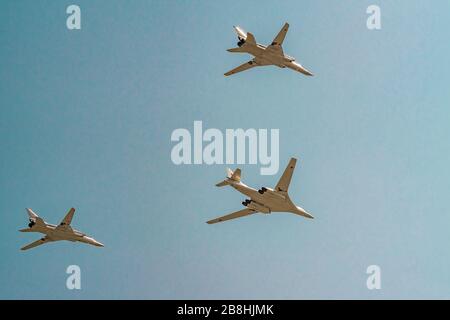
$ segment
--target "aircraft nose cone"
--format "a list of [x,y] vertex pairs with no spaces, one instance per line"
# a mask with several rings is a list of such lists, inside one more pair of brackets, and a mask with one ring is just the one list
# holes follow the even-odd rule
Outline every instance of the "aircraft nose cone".
[[314,217],[309,213],[307,211],[300,207],[297,207],[297,208],[301,213],[304,217],[311,219],[314,219]]
[[314,216],[313,216],[307,212],[306,211],[304,212],[305,216],[306,217],[310,219],[314,219]]
[[84,241],[92,245],[99,247],[104,247],[104,245],[96,240],[90,237],[85,236],[84,239],[86,240]]
[[96,241],[94,245],[98,247],[103,247],[105,246],[101,243],[97,241]]

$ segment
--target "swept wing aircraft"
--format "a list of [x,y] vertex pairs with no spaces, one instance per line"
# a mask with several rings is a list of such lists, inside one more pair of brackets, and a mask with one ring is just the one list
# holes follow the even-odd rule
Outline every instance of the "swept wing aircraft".
[[255,67],[273,65],[283,68],[289,68],[308,76],[313,76],[313,74],[305,68],[292,57],[284,53],[282,46],[284,40],[289,28],[289,24],[287,22],[274,39],[270,45],[266,46],[257,43],[253,34],[245,31],[240,26],[233,26],[237,34],[239,42],[237,43],[238,47],[226,50],[229,52],[236,53],[247,53],[255,57],[251,60],[225,73],[225,76],[229,76]]
[[291,200],[288,194],[288,191],[291,180],[297,161],[295,158],[291,158],[284,172],[274,189],[263,187],[257,190],[250,187],[241,182],[241,170],[237,168],[234,172],[227,168],[228,173],[226,179],[215,185],[219,187],[226,186],[231,186],[239,192],[249,197],[241,204],[247,208],[233,213],[208,221],[207,224],[212,224],[251,215],[257,213],[269,214],[275,212],[289,212],[308,218],[313,218],[313,216],[301,207],[295,205]]
[[36,232],[44,234],[46,235],[44,237],[21,248],[21,250],[26,250],[51,242],[65,240],[75,242],[81,242],[99,247],[105,246],[101,243],[81,232],[71,228],[71,222],[75,212],[75,208],[71,208],[59,225],[50,224],[46,222],[30,209],[26,208],[29,216],[29,221],[28,228],[20,230],[20,232]]

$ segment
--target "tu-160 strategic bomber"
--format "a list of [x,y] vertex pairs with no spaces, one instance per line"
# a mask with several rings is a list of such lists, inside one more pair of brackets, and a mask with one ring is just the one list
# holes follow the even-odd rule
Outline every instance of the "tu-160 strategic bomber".
[[72,207],[59,225],[55,225],[47,223],[35,213],[31,209],[27,208],[27,210],[29,217],[29,221],[28,228],[20,230],[20,232],[36,232],[45,234],[45,237],[42,238],[21,248],[21,250],[26,250],[51,242],[65,240],[75,242],[82,242],[99,247],[103,247],[104,245],[94,239],[79,231],[75,230],[70,226],[75,211]]
[[303,209],[292,202],[288,194],[288,191],[291,180],[297,161],[295,158],[291,158],[284,172],[274,189],[263,187],[261,189],[257,190],[250,187],[241,182],[241,170],[237,168],[234,172],[228,168],[227,178],[223,181],[215,185],[220,187],[229,185],[241,193],[249,197],[251,199],[247,199],[242,203],[246,208],[242,210],[214,219],[207,222],[208,224],[212,224],[251,215],[259,212],[260,213],[269,214],[273,212],[287,212],[296,214],[308,218],[313,218],[313,216]]
[[228,49],[227,52],[238,53],[247,53],[253,55],[255,58],[225,73],[225,76],[229,76],[249,69],[254,67],[261,66],[275,65],[281,68],[289,68],[308,76],[313,76],[313,74],[305,68],[292,57],[284,53],[282,46],[284,40],[289,28],[289,24],[285,22],[285,24],[278,34],[274,39],[270,45],[266,46],[257,43],[253,34],[249,32],[245,32],[240,26],[233,26],[236,32],[239,40],[237,48]]

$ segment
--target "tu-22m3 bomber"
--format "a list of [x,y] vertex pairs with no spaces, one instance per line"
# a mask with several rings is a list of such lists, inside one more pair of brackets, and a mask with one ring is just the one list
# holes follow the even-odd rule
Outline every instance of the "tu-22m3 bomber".
[[285,24],[278,34],[274,39],[270,45],[266,46],[257,43],[253,34],[249,32],[245,32],[240,26],[233,26],[237,34],[239,42],[237,43],[238,47],[226,50],[229,52],[236,53],[247,53],[255,57],[251,60],[231,70],[224,74],[226,77],[255,67],[273,65],[283,68],[289,68],[308,76],[313,76],[313,74],[305,68],[292,57],[284,53],[282,46],[284,40],[289,28],[289,24],[285,22]]
[[21,250],[26,250],[51,242],[65,240],[73,242],[81,242],[99,247],[103,247],[103,244],[81,232],[74,229],[70,225],[75,212],[75,208],[71,208],[59,225],[50,224],[46,222],[30,209],[27,209],[29,220],[28,228],[20,230],[20,232],[36,232],[44,234],[46,235],[44,237],[21,248]]

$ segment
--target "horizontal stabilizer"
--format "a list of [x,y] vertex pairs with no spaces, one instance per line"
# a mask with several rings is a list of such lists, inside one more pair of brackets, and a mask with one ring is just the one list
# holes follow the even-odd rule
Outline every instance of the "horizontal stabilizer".
[[241,176],[241,169],[237,169],[233,172],[231,169],[227,168],[227,179],[224,180],[216,184],[217,187],[221,187],[225,186],[230,185],[230,182],[240,182]]
[[226,180],[224,180],[216,184],[217,187],[221,187],[229,185],[229,182]]
[[237,47],[235,48],[227,49],[228,52],[233,52],[231,53],[235,52],[239,52],[237,53],[241,52],[245,52],[243,48],[241,47]]

